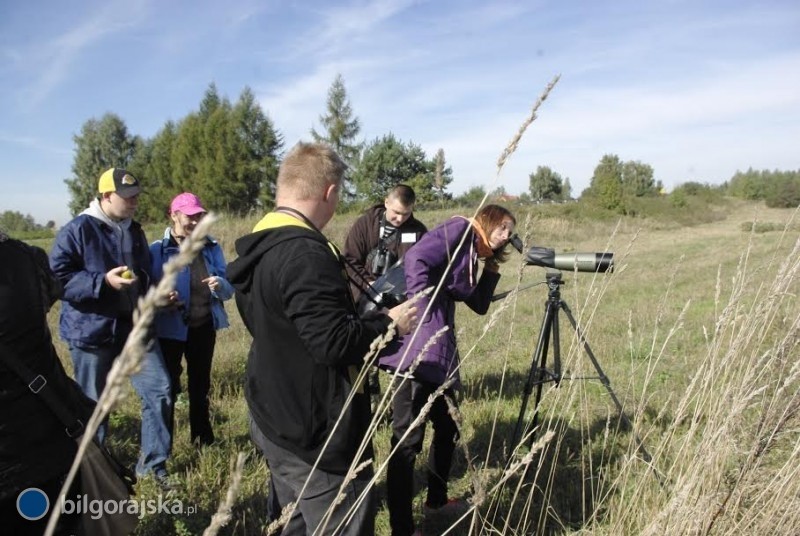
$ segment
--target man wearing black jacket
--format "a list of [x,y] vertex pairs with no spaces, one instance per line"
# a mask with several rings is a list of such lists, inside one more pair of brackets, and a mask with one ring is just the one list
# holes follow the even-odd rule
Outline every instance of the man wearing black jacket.
[[245,393],[251,416],[251,436],[266,458],[271,472],[272,501],[284,505],[297,501],[297,509],[282,534],[373,534],[376,501],[368,483],[372,475],[371,466],[361,468],[354,478],[346,475],[372,456],[371,441],[365,437],[371,417],[367,390],[360,370],[371,341],[385,333],[393,319],[400,335],[407,333],[416,321],[416,308],[405,304],[362,320],[358,317],[348,285],[341,253],[320,232],[334,214],[346,165],[327,145],[299,143],[286,155],[278,173],[276,201],[278,206],[258,223],[252,233],[236,240],[238,259],[228,265],[229,279],[236,289],[237,306],[253,339],[247,366]]

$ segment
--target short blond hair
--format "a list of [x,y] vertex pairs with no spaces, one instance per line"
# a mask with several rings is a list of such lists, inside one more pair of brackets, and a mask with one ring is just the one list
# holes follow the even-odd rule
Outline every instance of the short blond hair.
[[333,149],[328,144],[298,142],[284,158],[279,170],[277,181],[277,195],[286,195],[299,200],[309,200],[321,194],[331,184],[340,186],[347,168],[347,166]]

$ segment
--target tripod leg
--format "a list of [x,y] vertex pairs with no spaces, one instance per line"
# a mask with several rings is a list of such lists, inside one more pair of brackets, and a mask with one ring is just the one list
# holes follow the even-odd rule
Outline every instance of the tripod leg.
[[563,299],[559,304],[560,308],[564,310],[582,345],[592,364],[597,372],[600,381],[609,394],[617,409],[621,420],[629,427],[634,434],[638,449],[646,462],[650,463],[652,459],[643,442],[636,433],[632,424],[623,411],[623,407],[612,388],[610,381],[602,369],[581,329],[578,325],[571,311]]
[[560,335],[558,317],[558,311],[559,307],[554,307],[552,332],[553,346],[553,369],[555,385],[558,386],[560,382],[562,375],[560,344]]
[[543,384],[546,380],[546,372],[545,368],[548,345],[554,318],[557,308],[552,301],[548,299],[536,347],[532,355],[531,365],[523,391],[521,407],[510,444],[512,451],[509,455],[509,462],[514,449],[521,437],[529,398],[535,384],[537,390],[535,400],[535,409],[532,424],[535,428],[537,415]]

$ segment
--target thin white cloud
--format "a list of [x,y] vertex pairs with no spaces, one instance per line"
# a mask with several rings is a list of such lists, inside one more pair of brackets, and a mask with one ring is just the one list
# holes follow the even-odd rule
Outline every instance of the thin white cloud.
[[[564,77],[539,112],[539,119],[533,123],[501,176],[510,191],[527,188],[527,175],[539,165],[548,165],[571,179],[573,186],[586,187],[593,169],[603,154],[615,153],[625,160],[641,160],[654,166],[657,176],[672,184],[689,180],[719,181],[728,179],[734,171],[751,165],[790,169],[800,165],[800,159],[792,149],[793,140],[800,139],[800,96],[795,89],[800,83],[800,54],[788,54],[770,60],[739,64],[728,72],[710,73],[707,79],[667,90],[659,88],[659,84],[573,90],[569,79]],[[445,124],[440,132],[421,141],[428,154],[442,146],[455,173],[459,190],[474,184],[494,184],[496,158],[524,117],[526,110],[507,110],[503,113],[475,118],[472,124],[462,121],[458,129]]]
[[145,14],[148,0],[126,0],[106,3],[83,22],[50,40],[40,44],[29,51],[32,59],[31,66],[36,72],[33,82],[24,92],[26,107],[35,108],[54,91],[55,91],[68,76],[71,68],[82,52],[111,34],[135,26]]
[[372,0],[365,2],[355,2],[345,6],[335,6],[322,13],[323,19],[323,26],[318,35],[319,46],[335,46],[343,42],[347,42],[355,36],[366,34],[398,14],[422,2],[418,0]]
[[0,144],[8,144],[20,146],[33,149],[39,151],[60,155],[66,155],[71,154],[71,150],[61,147],[54,146],[35,137],[9,134],[0,131]]

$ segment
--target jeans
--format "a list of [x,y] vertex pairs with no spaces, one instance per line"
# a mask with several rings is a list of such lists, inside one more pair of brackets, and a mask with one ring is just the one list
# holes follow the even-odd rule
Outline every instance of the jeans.
[[188,381],[190,431],[192,441],[204,445],[214,443],[214,436],[210,421],[209,396],[211,381],[211,369],[216,337],[213,323],[210,321],[202,326],[188,328],[187,340],[183,341],[172,339],[160,338],[159,343],[170,377],[172,392],[174,399],[181,391],[180,377],[182,372],[181,360],[185,355]]
[[[422,449],[426,423],[424,422],[409,432],[402,442],[400,440],[426,404],[430,395],[436,390],[437,385],[407,379],[397,390],[393,400],[393,434],[391,440],[392,448],[399,446],[389,461],[387,469],[387,502],[393,536],[411,535],[414,530],[412,504],[414,493],[414,468],[416,456]],[[436,397],[426,418],[433,423],[434,434],[428,457],[427,486],[427,505],[435,508],[445,505],[448,500],[447,485],[456,441],[458,437],[458,428],[449,413],[445,396],[456,402],[453,389],[446,389],[443,396]]]
[[[308,534],[360,536],[373,535],[376,510],[375,488],[366,488],[374,473],[371,467],[364,468],[348,484],[343,491],[343,496],[327,522],[324,530],[317,530],[323,521],[330,506],[336,501],[341,484],[345,481],[345,476],[326,472],[318,468],[311,473],[312,466],[299,458],[292,452],[277,445],[265,437],[251,418],[250,423],[251,438],[266,458],[270,472],[268,515],[274,516],[276,508],[297,502],[295,511],[280,533],[285,536],[304,536]],[[356,504],[363,491],[367,489],[364,501],[356,508]],[[299,496],[305,484],[305,491]],[[351,519],[344,521],[351,514]]]
[[[172,446],[173,404],[169,378],[158,344],[152,341],[143,356],[139,372],[131,376],[131,382],[141,401],[142,412],[141,421],[141,452],[136,468],[137,475],[144,475],[151,472],[157,475],[166,475],[166,461],[170,454]],[[99,347],[86,348],[70,343],[70,352],[74,368],[75,379],[89,399],[97,400],[105,387],[107,376],[116,357],[121,353],[123,343]],[[100,426],[97,433],[98,441],[103,442],[107,434],[108,424],[106,419]]]

